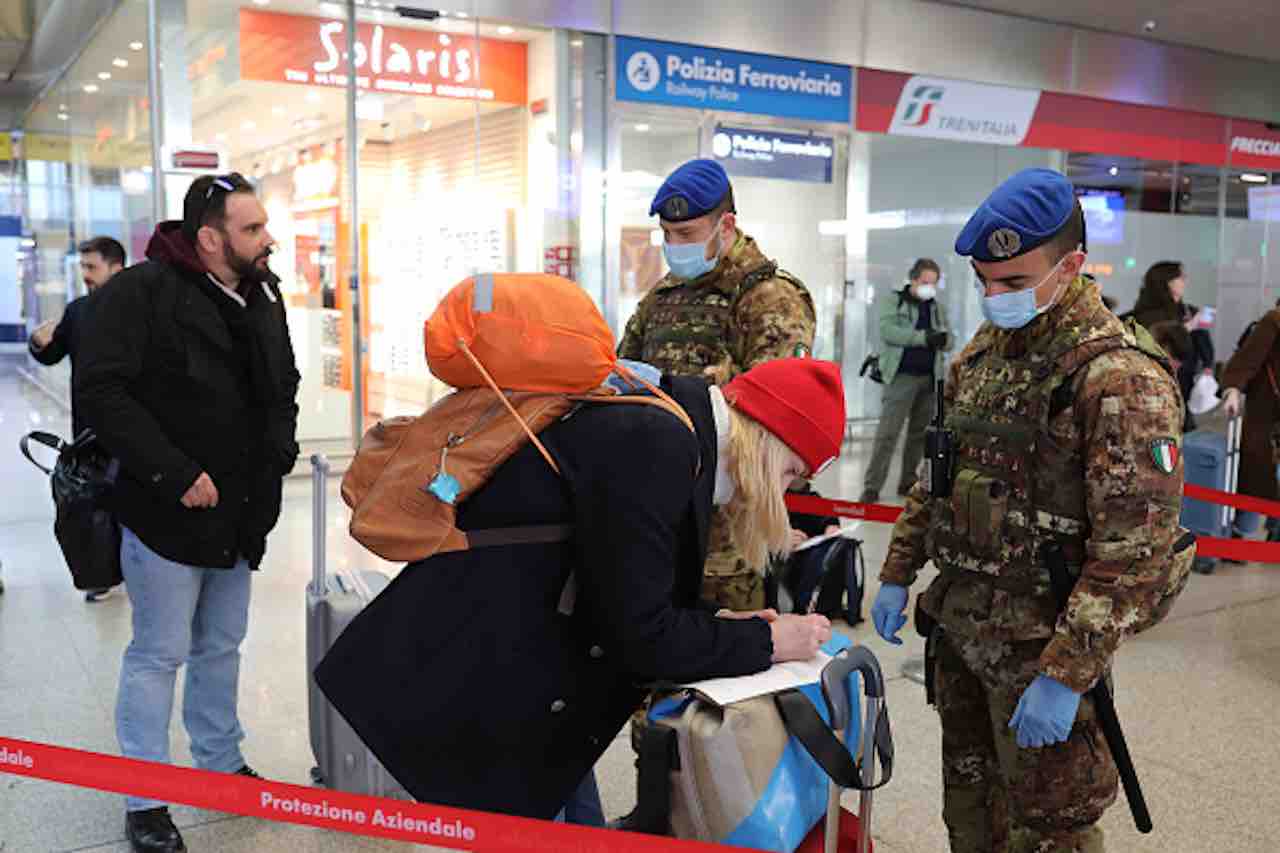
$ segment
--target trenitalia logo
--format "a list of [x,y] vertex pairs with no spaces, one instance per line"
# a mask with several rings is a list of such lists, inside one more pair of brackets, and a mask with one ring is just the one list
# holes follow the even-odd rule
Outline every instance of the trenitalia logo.
[[888,131],[893,134],[1016,146],[1025,139],[1039,100],[1039,90],[1021,89],[922,76],[912,76],[904,85]]
[[902,123],[907,126],[914,127],[920,127],[929,123],[934,105],[941,100],[945,92],[944,87],[924,85],[916,88],[903,117]]

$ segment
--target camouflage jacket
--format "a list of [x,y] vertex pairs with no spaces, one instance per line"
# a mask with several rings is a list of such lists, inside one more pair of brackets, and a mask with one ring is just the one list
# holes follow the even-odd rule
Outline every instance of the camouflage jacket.
[[690,281],[667,275],[644,297],[628,324],[617,351],[620,357],[643,361],[674,375],[703,375],[721,384],[763,362],[778,358],[809,354],[814,342],[816,316],[812,298],[802,283],[763,256],[753,239],[740,232],[733,248],[710,273]]
[[[931,500],[921,484],[914,489],[896,525],[881,576],[882,581],[909,587],[927,559],[941,572],[921,598],[921,607],[948,631],[970,639],[998,644],[1022,640],[1047,639],[1040,661],[1042,672],[1082,693],[1107,671],[1114,651],[1125,637],[1162,617],[1178,592],[1167,589],[1172,551],[1184,533],[1178,525],[1183,477],[1180,452],[1183,401],[1163,353],[1140,327],[1124,325],[1103,307],[1097,286],[1083,276],[1068,287],[1055,307],[1022,330],[1004,331],[985,324],[950,367],[946,391],[947,426],[956,434],[957,448],[952,498]],[[1059,614],[1038,549],[1049,540],[1061,543],[1069,564],[1079,575],[1066,610]],[[1193,549],[1188,549],[1181,576],[1183,585]]]

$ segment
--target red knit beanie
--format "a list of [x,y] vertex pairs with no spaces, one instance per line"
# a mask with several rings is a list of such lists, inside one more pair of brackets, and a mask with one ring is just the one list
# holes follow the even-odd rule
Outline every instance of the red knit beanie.
[[845,427],[845,401],[840,369],[835,363],[807,358],[789,358],[766,362],[737,377],[723,388],[726,399],[739,411],[757,421],[799,455],[813,477],[840,455]]

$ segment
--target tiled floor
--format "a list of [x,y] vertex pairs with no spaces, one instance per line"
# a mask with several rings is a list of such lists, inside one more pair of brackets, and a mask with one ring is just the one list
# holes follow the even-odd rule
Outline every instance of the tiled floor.
[[[1104,820],[1111,851],[1173,853],[1275,852],[1280,831],[1280,742],[1275,721],[1280,702],[1280,567],[1223,567],[1214,576],[1196,576],[1168,622],[1126,645],[1117,659],[1118,704],[1157,827],[1150,837],[1136,833],[1122,798]],[[52,535],[47,483],[16,451],[18,436],[35,427],[65,434],[68,418],[49,398],[18,378],[13,362],[0,362],[0,448],[0,521],[0,554],[6,591],[0,598],[0,734],[115,753],[112,711],[121,652],[129,637],[129,604],[121,592],[98,604],[86,604],[71,586]],[[245,646],[241,708],[248,737],[244,749],[256,768],[272,779],[308,785],[309,753],[303,668],[304,587],[310,572],[310,492],[306,477],[287,482],[284,517],[271,539],[268,566],[255,579],[251,627]],[[899,675],[903,663],[923,650],[908,626],[904,647],[888,647],[865,624],[848,632],[878,654],[887,676],[898,757],[895,778],[875,796],[874,827],[878,850],[893,853],[946,851],[941,816],[938,723],[919,686]],[[117,796],[0,774],[0,852],[124,851],[121,799]],[[411,849],[405,845],[175,806],[174,813],[192,851],[325,851]],[[630,744],[616,740],[597,769],[608,814],[625,813],[635,800]],[[857,498],[869,442],[848,444],[844,463],[823,476],[818,488],[831,497]],[[331,481],[329,553],[336,563],[385,566],[345,538],[345,514]],[[866,525],[867,560],[873,574],[884,554],[889,528]],[[175,714],[173,740],[177,761],[188,763],[186,737]],[[872,582],[864,605],[869,608],[877,585]]]

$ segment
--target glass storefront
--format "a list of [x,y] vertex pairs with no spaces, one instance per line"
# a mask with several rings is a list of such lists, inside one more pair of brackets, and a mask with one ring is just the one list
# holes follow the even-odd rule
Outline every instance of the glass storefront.
[[[304,446],[340,454],[372,419],[421,411],[445,391],[425,370],[421,328],[445,290],[474,271],[553,272],[580,281],[619,333],[646,291],[665,273],[659,230],[647,211],[653,194],[669,171],[692,157],[717,157],[732,175],[741,225],[771,258],[807,283],[819,312],[815,355],[842,363],[853,419],[877,418],[881,389],[857,375],[865,356],[879,350],[878,306],[902,288],[909,267],[919,257],[933,257],[943,269],[940,297],[962,341],[982,322],[971,269],[951,251],[957,230],[996,183],[1024,167],[1063,169],[1076,183],[1089,218],[1090,270],[1124,311],[1132,306],[1147,266],[1162,259],[1181,260],[1188,273],[1187,301],[1218,307],[1217,354],[1228,359],[1242,329],[1280,296],[1267,250],[1280,218],[1280,177],[1248,166],[1232,146],[1223,166],[1165,150],[1150,159],[1034,144],[1007,145],[865,130],[855,87],[843,94],[860,116],[830,120],[793,109],[779,92],[730,110],[619,98],[618,37],[477,17],[475,0],[460,0],[431,20],[398,14],[389,3],[356,3],[356,80],[346,80],[347,4],[283,0],[124,0],[61,80],[32,110],[18,138],[15,169],[24,191],[7,202],[24,228],[23,314],[30,329],[80,293],[73,247],[96,233],[118,237],[138,261],[158,215],[175,217],[193,174],[168,156],[179,147],[216,154],[220,169],[240,171],[256,183],[267,206],[303,380],[300,431]],[[749,153],[763,145],[797,154],[765,168]],[[151,32],[160,66],[153,105],[148,83]],[[849,68],[807,62],[802,90],[827,69]],[[758,67],[797,60],[755,56]],[[784,79],[785,64],[759,79]]]

